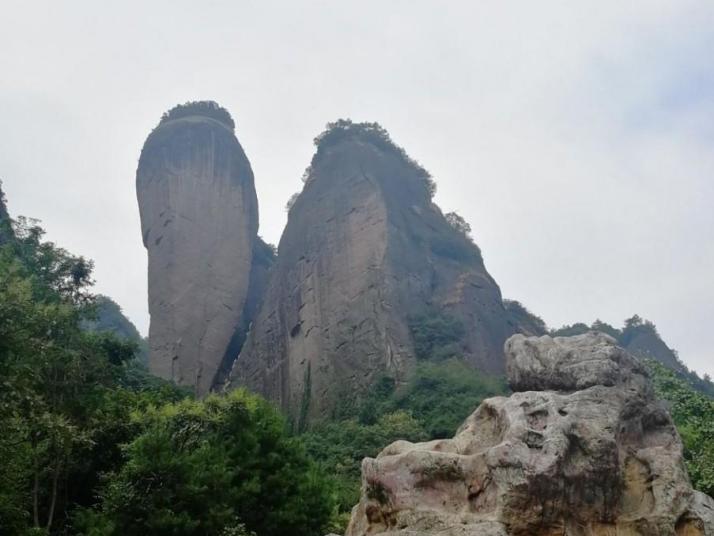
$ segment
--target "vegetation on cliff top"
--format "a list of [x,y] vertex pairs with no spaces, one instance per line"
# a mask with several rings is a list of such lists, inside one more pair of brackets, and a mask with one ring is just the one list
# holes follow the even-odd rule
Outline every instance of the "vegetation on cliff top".
[[349,119],[340,119],[334,122],[328,123],[325,130],[313,140],[317,150],[303,176],[303,182],[308,183],[312,175],[312,171],[316,165],[331,148],[346,140],[354,140],[369,144],[384,152],[395,154],[401,158],[414,172],[416,177],[422,181],[427,195],[430,200],[436,192],[436,184],[428,171],[415,160],[409,156],[403,148],[394,143],[386,129],[376,122],[367,122],[355,123]]
[[159,123],[159,126],[169,121],[182,118],[194,116],[201,116],[216,120],[227,127],[232,131],[235,129],[235,123],[230,113],[224,108],[214,101],[190,101],[183,104],[178,104],[163,114]]

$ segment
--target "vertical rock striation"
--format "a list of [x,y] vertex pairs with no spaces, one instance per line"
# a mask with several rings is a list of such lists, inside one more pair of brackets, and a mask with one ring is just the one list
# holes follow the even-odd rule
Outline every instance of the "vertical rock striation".
[[179,106],[164,115],[159,125],[148,137],[141,152],[136,181],[144,244],[149,254],[150,368],[153,373],[182,385],[192,386],[199,395],[205,394],[213,386],[231,340],[242,326],[244,309],[253,263],[253,253],[258,227],[258,210],[251,166],[234,133],[234,125],[229,113],[210,101]]
[[434,309],[457,317],[465,327],[459,351],[474,366],[488,373],[503,373],[503,342],[515,329],[505,311],[498,286],[486,270],[479,250],[464,233],[453,227],[431,200],[432,184],[427,173],[392,142],[379,125],[338,122],[316,140],[317,151],[306,174],[306,184],[289,211],[289,220],[279,245],[279,253],[262,307],[230,376],[231,385],[246,385],[277,401],[300,425],[308,418],[324,416],[341,401],[359,395],[380,375],[388,373],[400,381],[414,364],[415,354],[409,325],[410,317]]

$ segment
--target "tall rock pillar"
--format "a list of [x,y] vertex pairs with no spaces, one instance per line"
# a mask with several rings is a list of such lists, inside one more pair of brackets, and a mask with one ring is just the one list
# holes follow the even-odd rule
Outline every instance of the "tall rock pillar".
[[248,291],[254,245],[258,227],[258,206],[251,166],[234,133],[234,123],[229,113],[212,102],[199,102],[178,106],[166,113],[144,144],[137,171],[136,183],[144,244],[148,251],[149,263],[148,273],[149,309],[151,317],[149,366],[153,373],[182,385],[192,386],[199,396],[210,390],[221,370],[226,352],[237,330],[241,328],[244,305]]

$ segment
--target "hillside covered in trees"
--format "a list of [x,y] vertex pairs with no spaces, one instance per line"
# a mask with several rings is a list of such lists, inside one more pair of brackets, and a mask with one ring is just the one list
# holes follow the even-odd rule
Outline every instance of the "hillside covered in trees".
[[331,481],[309,457],[300,439],[291,435],[281,414],[264,400],[243,391],[196,401],[183,389],[149,375],[137,357],[139,347],[131,337],[118,337],[114,323],[104,325],[96,310],[103,303],[90,292],[92,263],[43,240],[43,229],[22,219],[12,225],[6,218],[1,222],[7,241],[0,249],[0,428],[0,535],[72,534],[99,535],[151,534],[198,535],[276,535],[289,534],[322,535],[335,511]]

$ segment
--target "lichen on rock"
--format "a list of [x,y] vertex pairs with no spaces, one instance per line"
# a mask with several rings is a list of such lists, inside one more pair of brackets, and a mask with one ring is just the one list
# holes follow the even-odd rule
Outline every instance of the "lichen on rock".
[[511,336],[506,345],[508,375],[515,394],[486,400],[464,423],[453,439],[414,444],[402,440],[385,448],[376,458],[363,461],[363,491],[360,503],[354,508],[347,536],[468,535],[529,536],[709,536],[714,535],[714,500],[692,489],[683,464],[681,441],[666,409],[656,400],[644,368],[608,336],[596,333],[564,338]]

